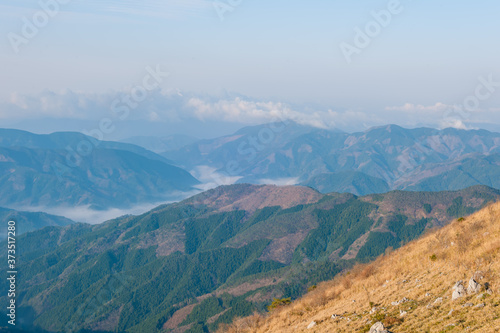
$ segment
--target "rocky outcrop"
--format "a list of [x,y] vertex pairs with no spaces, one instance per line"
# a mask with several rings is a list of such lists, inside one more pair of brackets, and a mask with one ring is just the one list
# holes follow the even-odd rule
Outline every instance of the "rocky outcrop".
[[467,293],[470,294],[476,294],[480,292],[481,290],[481,284],[480,284],[473,279],[475,278],[471,278],[469,281],[469,284],[467,289]]
[[475,280],[473,276],[469,281],[467,289],[466,290],[463,281],[459,281],[455,284],[453,288],[452,299],[453,301],[463,297],[467,295],[476,294],[480,292],[482,288],[482,285]]
[[391,333],[391,332],[387,330],[381,322],[377,322],[371,327],[369,333]]
[[411,300],[405,297],[404,298],[398,301],[392,302],[391,305],[395,306],[406,303],[411,301]]
[[462,281],[459,281],[454,285],[453,290],[452,297],[452,301],[456,300],[465,296],[466,295],[466,291]]
[[311,329],[315,327],[316,325],[317,327],[317,323],[314,321],[312,321],[307,327],[307,329]]

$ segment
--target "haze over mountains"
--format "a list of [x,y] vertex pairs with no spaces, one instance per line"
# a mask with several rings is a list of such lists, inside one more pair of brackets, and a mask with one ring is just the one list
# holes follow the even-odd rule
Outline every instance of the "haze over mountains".
[[333,191],[363,195],[397,189],[406,190],[429,191],[455,190],[479,184],[500,188],[500,134],[481,130],[460,130],[451,128],[440,130],[427,128],[407,129],[394,125],[390,125],[352,134],[298,125],[290,121],[286,123],[270,124],[244,128],[231,135],[209,140],[202,140],[179,149],[161,154],[189,171],[204,166],[212,168],[219,177],[236,178],[239,183],[264,183],[285,181],[311,186],[325,193]]
[[[331,1],[142,0],[58,1],[0,1],[0,147],[0,248],[4,248],[0,284],[0,333],[189,333],[296,332],[375,333],[483,331],[479,321],[500,324],[500,226],[490,208],[500,209],[500,84],[498,40],[500,1]],[[469,279],[476,269],[484,272],[484,295],[470,295],[448,308],[449,279]],[[425,240],[411,257],[389,254],[406,252],[421,239]],[[320,288],[319,282],[343,281],[332,290]],[[372,261],[386,264],[364,271]],[[329,299],[343,301],[325,309]],[[473,212],[487,219],[470,218]]]
[[[232,183],[275,184],[299,184],[312,187],[324,193],[334,192],[364,195],[395,190],[434,191],[457,190],[476,185],[484,185],[500,189],[500,134],[483,130],[433,129],[428,128],[408,129],[390,125],[352,134],[300,125],[291,121],[242,128],[233,134],[213,139],[201,140],[182,135],[171,135],[160,138],[150,137],[135,137],[124,140],[132,143],[100,141],[79,133],[61,132],[48,135],[39,135],[17,130],[0,130],[0,205],[11,208],[47,211],[65,216],[69,209],[74,211],[71,217],[77,220],[86,215],[97,216],[84,220],[97,222],[133,211],[150,209],[156,203],[180,200],[201,190]],[[74,207],[79,207],[82,213],[75,213]]]
[[[121,332],[199,332],[214,331],[220,323],[230,323],[234,317],[250,315],[256,310],[264,310],[273,297],[299,297],[311,285],[330,278],[357,262],[370,260],[391,247],[396,248],[419,236],[429,228],[442,226],[454,218],[471,213],[500,198],[500,192],[482,185],[455,192],[395,192],[358,197],[351,194],[332,193],[325,195],[306,187],[281,187],[238,184],[213,189],[178,203],[161,206],[143,215],[122,217],[99,225],[75,224],[65,227],[49,227],[18,237],[22,259],[19,265],[19,284],[23,286],[18,297],[20,325],[29,328],[35,326],[51,331],[77,331],[81,329]],[[0,302],[7,301],[2,293]]]
[[187,145],[195,142],[199,140],[193,137],[186,135],[170,135],[165,137],[143,136],[137,136],[124,139],[119,141],[126,143],[128,143],[143,147],[147,149],[156,153],[161,153],[167,151],[179,149]]
[[179,198],[179,193],[192,191],[199,182],[187,172],[170,164],[168,160],[139,146],[123,143],[99,141],[79,133],[56,133],[49,135],[38,135],[27,132],[14,130],[0,130],[0,205],[10,207],[63,207],[88,206],[94,209],[123,208],[142,203],[155,203]]
[[[79,133],[58,133],[43,135],[11,130],[0,130],[0,205],[78,209],[87,207],[104,212],[143,204],[145,213],[118,217],[98,225],[91,225],[41,213],[21,213],[5,210],[4,218],[17,217],[21,232],[33,231],[19,237],[20,250],[19,281],[23,286],[18,299],[21,326],[30,329],[39,328],[53,332],[86,329],[109,332],[214,332],[220,324],[266,309],[273,297],[300,297],[310,285],[333,277],[357,263],[372,260],[390,248],[398,248],[433,228],[442,227],[452,220],[474,212],[500,199],[500,134],[486,131],[407,129],[391,125],[353,134],[304,126],[289,121],[244,128],[231,135],[209,140],[196,140],[187,137],[135,138],[128,140],[155,150],[171,149],[159,154],[134,144],[100,141]],[[187,197],[182,201],[150,209],[155,203]],[[308,186],[255,185],[286,182]],[[218,187],[194,196],[204,186],[226,185]]]

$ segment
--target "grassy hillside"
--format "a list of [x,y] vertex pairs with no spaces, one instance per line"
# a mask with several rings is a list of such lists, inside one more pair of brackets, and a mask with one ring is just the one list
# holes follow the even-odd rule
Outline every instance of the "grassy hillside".
[[309,188],[242,185],[234,185],[214,189],[179,203],[162,206],[140,216],[128,216],[94,226],[79,224],[66,227],[50,227],[19,237],[20,250],[19,284],[23,286],[18,299],[20,317],[27,318],[25,324],[53,331],[88,329],[106,331],[147,332],[198,332],[215,331],[220,324],[231,322],[235,316],[247,316],[256,311],[264,311],[274,298],[299,298],[313,284],[330,279],[358,262],[367,262],[390,248],[397,248],[418,237],[428,229],[443,225],[453,217],[480,209],[489,203],[500,199],[500,192],[486,187],[477,187],[455,192],[396,192],[360,197],[349,194],[335,194],[323,195]]
[[[396,251],[384,255],[371,264],[355,266],[333,280],[321,284],[307,295],[287,306],[281,306],[266,316],[257,315],[236,321],[233,325],[223,327],[220,332],[368,332],[373,325],[379,322],[393,332],[498,332],[500,323],[500,202],[489,206],[469,217],[461,218],[440,230],[436,230]],[[454,285],[462,280],[465,290],[462,296],[453,300]],[[469,284],[478,288],[470,289]]]

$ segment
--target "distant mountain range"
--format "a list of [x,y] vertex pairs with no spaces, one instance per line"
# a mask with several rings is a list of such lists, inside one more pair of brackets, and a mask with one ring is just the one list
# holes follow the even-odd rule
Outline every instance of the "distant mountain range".
[[43,228],[49,226],[65,226],[76,223],[75,222],[64,217],[52,215],[40,212],[29,212],[17,211],[0,207],[0,221],[2,221],[2,227],[0,231],[0,238],[5,238],[7,234],[7,222],[11,221],[11,220],[16,222],[16,235],[20,235],[25,233]]
[[191,191],[199,182],[184,170],[170,164],[167,159],[141,147],[124,143],[99,141],[79,133],[56,133],[48,135],[39,135],[21,131],[0,129],[0,205],[9,207],[76,206],[86,205],[96,209],[105,209],[111,207],[127,207],[139,203],[149,203],[169,200],[179,197],[179,192]]
[[474,185],[485,185],[500,189],[500,134],[481,130],[465,130],[451,129],[437,130],[428,128],[406,129],[393,125],[375,128],[352,134],[336,131],[325,130],[299,125],[290,121],[286,124],[269,124],[244,128],[234,134],[214,139],[198,141],[174,151],[161,154],[189,171],[201,166],[208,166],[229,177],[239,177],[238,183],[266,183],[288,179],[300,184],[313,187],[324,193],[335,191],[362,195],[385,192],[389,190],[437,191],[462,189]]
[[119,141],[132,144],[139,146],[156,153],[160,153],[168,151],[175,150],[179,149],[189,144],[191,144],[200,140],[191,136],[181,135],[170,135],[163,137],[138,136],[127,138]]
[[[207,183],[226,184],[231,182],[261,184],[298,184],[314,188],[323,193],[336,192],[363,195],[393,190],[432,191],[457,190],[476,185],[483,185],[500,189],[500,134],[481,130],[466,131],[454,129],[436,130],[427,128],[407,129],[392,125],[351,134],[299,125],[290,121],[284,124],[269,124],[244,128],[231,135],[208,140],[198,140],[184,135],[172,135],[161,138],[137,137],[124,140],[132,143],[100,141],[79,133],[65,132],[43,135],[16,130],[0,129],[0,206],[15,208],[34,207],[87,206],[94,209],[125,208],[139,204],[178,200],[187,196],[200,183],[193,175]],[[168,150],[159,154],[138,145],[157,151]]]
[[[429,228],[442,226],[456,218],[469,214],[500,198],[500,192],[482,185],[455,192],[409,192],[397,191],[360,197],[350,194],[322,194],[310,188],[297,186],[278,187],[240,184],[216,188],[178,203],[161,206],[141,216],[127,216],[96,225],[76,224],[64,227],[47,227],[18,238],[20,255],[23,259],[18,265],[20,292],[18,299],[18,316],[23,327],[34,325],[49,331],[77,331],[81,329],[109,332],[213,332],[219,324],[231,322],[234,317],[250,315],[256,310],[264,310],[273,297],[299,297],[311,285],[330,278],[357,262],[367,261],[385,252],[388,247],[396,248],[416,238]],[[6,293],[1,293],[0,302],[6,303]],[[5,278],[1,287],[8,287]]]

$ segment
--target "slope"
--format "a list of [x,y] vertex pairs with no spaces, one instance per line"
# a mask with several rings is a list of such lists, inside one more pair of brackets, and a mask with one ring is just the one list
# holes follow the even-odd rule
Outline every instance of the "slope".
[[187,172],[168,163],[165,158],[139,147],[123,143],[101,142],[78,133],[56,133],[49,135],[38,135],[26,132],[13,130],[0,130],[0,205],[13,208],[51,206],[89,206],[96,209],[106,209],[112,207],[123,208],[145,202],[149,203],[170,200],[179,197],[179,193],[191,191],[199,182]]
[[497,332],[500,327],[500,222],[500,203],[495,203],[468,217],[459,219],[439,230],[434,231],[396,251],[385,255],[368,265],[359,265],[328,282],[323,283],[305,296],[289,305],[278,308],[268,316],[255,316],[236,321],[233,325],[224,327],[220,332],[368,332],[373,325],[380,322],[393,332]]
[[[64,217],[52,215],[41,212],[31,212],[17,211],[0,207],[0,221],[6,223],[11,220],[16,222],[16,234],[21,235],[25,233],[43,228],[49,226],[66,226],[75,223],[75,222]],[[0,237],[5,238],[7,233],[7,228],[5,225],[0,232]]]
[[173,330],[190,333],[216,330],[220,323],[228,323],[236,316],[246,316],[257,310],[263,311],[274,297],[300,297],[307,289],[308,285],[329,279],[356,263],[370,260],[392,246],[396,248],[419,236],[427,229],[445,224],[452,216],[480,209],[490,202],[500,199],[500,192],[486,187],[477,187],[455,192],[395,192],[358,198],[350,194],[321,194],[305,187],[258,186],[241,184],[214,189],[179,203],[161,206],[141,216],[127,216],[94,226],[79,224],[63,227],[49,227],[19,237],[21,263],[19,267],[19,283],[24,286],[18,299],[20,316],[31,319],[26,325],[53,331],[87,329],[107,331],[150,332]]

